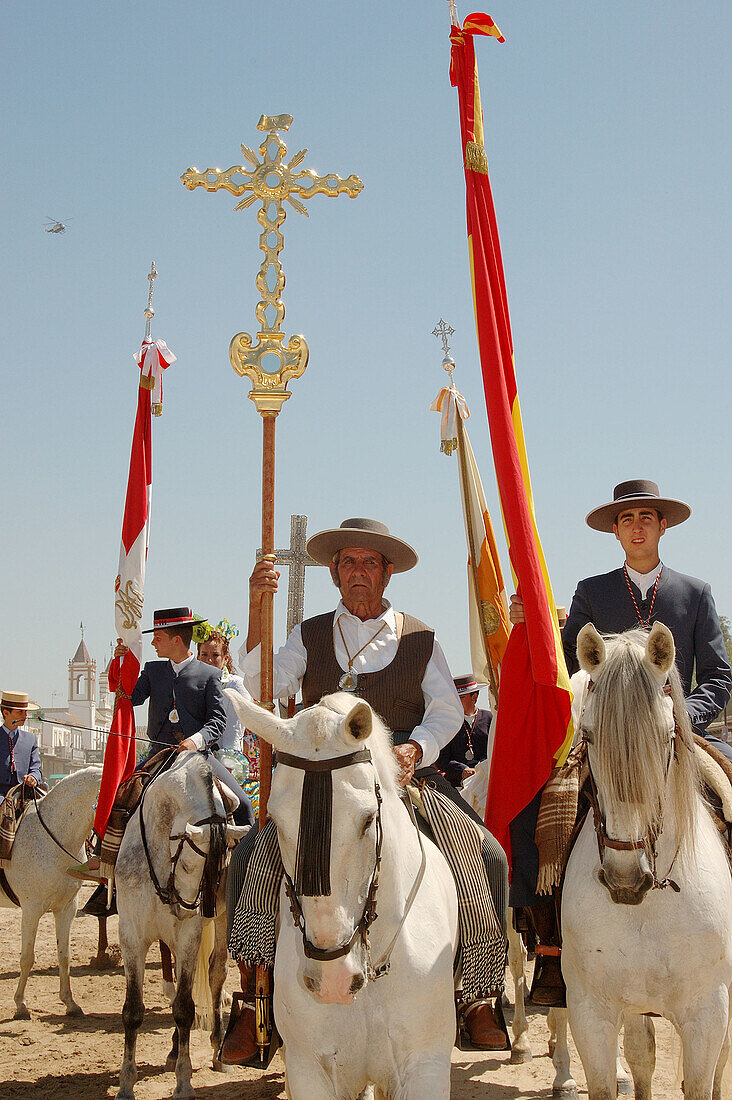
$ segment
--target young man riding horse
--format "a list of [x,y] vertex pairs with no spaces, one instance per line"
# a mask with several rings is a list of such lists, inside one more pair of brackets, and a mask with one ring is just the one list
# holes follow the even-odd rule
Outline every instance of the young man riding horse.
[[[196,659],[190,649],[194,625],[203,620],[193,614],[190,608],[179,607],[154,611],[154,628],[141,632],[152,634],[152,644],[160,660],[145,663],[131,696],[133,706],[139,706],[149,699],[149,709],[147,734],[152,746],[150,754],[138,763],[138,769],[165,746],[175,747],[177,751],[193,750],[204,753],[213,772],[236,798],[239,804],[233,816],[236,824],[253,824],[254,816],[249,798],[225,767],[213,756],[226,727],[226,711],[219,669]],[[92,856],[87,862],[73,866],[68,872],[76,877],[99,882],[99,856]]]
[[[464,716],[444,655],[431,629],[410,616],[396,611],[382,595],[393,573],[412,569],[418,561],[415,551],[377,521],[359,518],[346,520],[339,528],[320,532],[308,541],[307,550],[316,561],[328,567],[342,597],[335,611],[309,619],[293,630],[274,661],[274,697],[294,697],[301,689],[304,706],[311,706],[333,692],[349,691],[369,702],[393,733],[394,751],[400,767],[402,784],[425,782],[449,799],[481,830],[483,866],[477,872],[489,885],[500,926],[499,943],[493,947],[505,958],[505,926],[507,899],[507,864],[504,852],[473,811],[434,766],[442,747],[449,743],[461,726]],[[250,578],[249,634],[239,662],[253,697],[259,696],[260,638],[260,603],[264,592],[276,593],[279,574],[268,560],[257,563]],[[489,989],[466,1012],[466,1024],[473,1045],[485,1049],[506,1049],[507,1039],[487,999]],[[243,1013],[224,1043],[222,1059],[234,1063],[244,1063],[257,1052],[252,1013]],[[236,910],[257,836],[253,833],[236,848],[229,871],[227,904],[236,929]],[[230,936],[230,951],[239,959],[244,991],[249,979],[248,959],[235,935]]]
[[[619,633],[638,626],[648,629],[657,621],[671,629],[687,708],[695,732],[732,760],[732,746],[706,733],[706,728],[731,698],[732,675],[709,583],[673,571],[659,560],[659,543],[667,528],[684,522],[692,512],[686,503],[661,496],[657,484],[648,480],[632,480],[616,485],[612,501],[590,511],[585,522],[594,530],[614,534],[626,556],[621,568],[579,582],[562,635],[563,646],[570,674],[577,672],[577,637],[584,624],[591,623],[602,634]],[[533,840],[539,801],[539,794],[511,824],[513,863],[511,905],[529,907],[539,941],[558,947],[553,901],[535,895],[538,856]],[[558,954],[542,958],[543,988],[531,994],[537,1004],[564,1004],[564,990]],[[523,604],[518,594],[511,597],[510,618],[513,623],[523,622]],[[697,681],[692,691],[692,675]]]

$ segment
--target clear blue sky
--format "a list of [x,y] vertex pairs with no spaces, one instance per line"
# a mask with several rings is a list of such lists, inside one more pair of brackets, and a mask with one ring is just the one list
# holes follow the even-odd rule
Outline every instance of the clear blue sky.
[[[2,309],[2,630],[0,682],[49,704],[53,690],[63,693],[82,618],[88,646],[101,664],[113,634],[113,594],[137,383],[133,354],[141,343],[150,261],[158,264],[153,335],[165,339],[179,358],[165,376],[165,415],[155,423],[153,510],[145,609],[188,603],[204,614],[246,624],[247,577],[259,542],[260,421],[227,357],[231,336],[256,329],[257,208],[235,214],[231,195],[185,191],[178,178],[186,168],[240,164],[240,143],[257,146],[259,114],[292,113],[288,150],[308,146],[307,166],[364,179],[359,199],[313,197],[309,220],[289,212],[285,230],[286,332],[306,334],[312,361],[278,420],[277,543],[288,542],[290,513],[308,513],[310,533],[357,514],[379,517],[419,550],[420,567],[393,582],[389,596],[436,628],[455,673],[468,666],[465,559],[455,460],[439,454],[439,417],[427,409],[443,380],[440,345],[430,333],[441,315],[455,327],[456,380],[471,405],[470,433],[497,528],[501,528],[477,358],[468,270],[456,93],[450,86],[446,0],[398,0],[392,4],[315,2],[63,2],[4,6],[1,71],[4,130]],[[729,489],[730,361],[730,7],[727,2],[576,4],[497,0],[488,8],[508,41],[477,40],[490,166],[507,278],[520,392],[540,530],[558,602],[570,602],[578,578],[619,565],[618,544],[584,527],[583,516],[625,478],[646,476],[693,505],[693,517],[661,543],[667,564],[711,581],[720,612],[732,614]],[[324,572],[310,570],[306,612],[331,607],[335,594]],[[71,219],[65,236],[43,233],[45,217]],[[280,639],[284,629],[284,592],[276,616]]]

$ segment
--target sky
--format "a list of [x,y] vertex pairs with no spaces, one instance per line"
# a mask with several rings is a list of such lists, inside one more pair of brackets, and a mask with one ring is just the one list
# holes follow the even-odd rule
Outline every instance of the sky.
[[[248,576],[260,541],[261,422],[227,356],[233,334],[257,331],[258,207],[235,213],[232,195],[184,190],[179,177],[188,168],[243,164],[240,146],[259,147],[259,115],[292,114],[287,152],[309,149],[303,166],[364,180],[359,198],[314,196],[306,218],[290,210],[284,227],[285,333],[306,335],[311,359],[277,421],[276,542],[287,546],[291,513],[307,514],[310,534],[357,514],[380,519],[419,551],[419,567],[394,579],[386,595],[435,628],[455,675],[469,668],[465,552],[456,460],[439,452],[439,416],[428,409],[443,382],[442,347],[431,333],[441,316],[454,327],[455,380],[473,411],[468,426],[509,576],[477,352],[466,243],[464,186],[455,91],[449,84],[448,4],[443,0],[337,3],[330,0],[83,2],[8,3],[3,7],[0,78],[4,109],[1,290],[2,360],[0,482],[5,520],[0,552],[4,628],[0,642],[0,684],[57,707],[67,698],[67,662],[78,646],[80,620],[91,655],[104,665],[114,633],[113,596],[138,378],[133,356],[143,338],[150,262],[157,265],[152,335],[165,340],[178,358],[165,375],[165,408],[154,424],[154,486],[144,611],[186,604],[213,620],[225,617],[246,630]],[[578,580],[621,564],[618,543],[585,527],[585,513],[610,499],[616,482],[642,476],[693,507],[691,520],[663,536],[662,557],[669,566],[710,581],[720,614],[732,615],[729,488],[730,332],[730,6],[727,2],[571,4],[542,0],[495,0],[488,9],[507,40],[477,39],[488,158],[504,258],[522,411],[539,528],[557,602],[569,604]],[[324,569],[307,573],[306,615],[333,607],[337,596]],[[284,641],[286,582],[276,609],[276,638]],[[66,222],[66,234],[44,233],[46,217]]]

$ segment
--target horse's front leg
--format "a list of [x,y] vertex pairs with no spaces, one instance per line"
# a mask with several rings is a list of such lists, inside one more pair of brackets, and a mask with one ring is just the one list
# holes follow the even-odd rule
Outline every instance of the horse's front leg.
[[652,1018],[638,1015],[632,1015],[625,1018],[624,1025],[624,1052],[632,1074],[635,1100],[651,1100],[651,1084],[656,1060],[655,1029]]
[[717,1067],[728,1035],[729,993],[723,985],[704,1002],[694,1004],[693,1017],[687,1016],[680,1024],[679,1029],[682,1041],[683,1057],[684,1100],[710,1100],[717,1075]]
[[572,1078],[568,1042],[567,1017],[567,1010],[562,1008],[550,1008],[548,1015],[548,1022],[551,1037],[550,1046],[551,1055],[555,1071],[555,1077],[552,1088],[553,1096],[568,1100],[577,1100],[578,1095],[576,1082]]
[[73,999],[70,986],[70,928],[76,912],[76,904],[77,896],[76,893],[63,909],[54,912],[59,966],[60,988],[60,998],[66,1006],[66,1014],[73,1017],[79,1017],[84,1015],[83,1010]]
[[190,918],[183,923],[174,946],[176,965],[176,993],[172,1008],[173,1015],[177,1030],[178,1044],[178,1055],[175,1067],[176,1079],[176,1087],[173,1095],[176,1100],[187,1100],[196,1096],[191,1084],[192,1068],[189,1049],[190,1032],[195,1018],[195,1006],[192,994],[192,985],[201,936],[201,918]]
[[[722,1081],[732,1045],[732,1011],[730,1011],[728,1025],[725,1037],[715,1071],[712,1095],[712,1100],[722,1100]],[[732,1009],[732,1000],[729,1007]]]
[[508,930],[508,962],[514,985],[514,1012],[512,1024],[513,1040],[510,1061],[515,1064],[525,1063],[533,1058],[529,1039],[527,1018],[525,1012],[525,1000],[526,990],[525,969],[527,954],[521,935],[515,929],[509,913]]
[[402,1067],[400,1074],[400,1083],[390,1095],[395,1100],[424,1100],[428,1097],[450,1097],[450,1074],[451,1068],[450,1055],[433,1052],[429,1054],[412,1054],[409,1058],[407,1066]]
[[120,936],[126,976],[126,996],[122,1013],[125,1032],[125,1043],[123,1060],[120,1072],[120,1087],[115,1100],[134,1100],[134,1088],[137,1078],[135,1055],[137,1034],[143,1020],[144,1008],[142,996],[145,958],[147,945],[138,945],[134,949]]
[[34,963],[34,951],[37,929],[41,914],[40,910],[25,907],[22,911],[21,926],[21,936],[22,944],[21,948],[19,981],[15,993],[16,1012],[13,1019],[26,1020],[30,1019],[30,1014],[25,1001],[25,991],[28,979]]
[[220,1072],[228,1072],[231,1068],[218,1060],[218,1053],[223,1036],[222,1015],[222,991],[226,976],[227,962],[226,925],[226,911],[216,918],[214,923],[215,939],[214,947],[209,966],[209,978],[213,1009],[213,1026],[210,1036],[210,1040],[213,1051],[213,1069]]
[[568,982],[568,1013],[563,1010],[555,1010],[558,1019],[560,1014],[569,1019],[573,1037],[586,1075],[589,1100],[617,1100],[617,1048],[620,1025],[620,1017],[611,1019],[602,1015],[602,1008],[592,1000],[591,996],[572,996]]

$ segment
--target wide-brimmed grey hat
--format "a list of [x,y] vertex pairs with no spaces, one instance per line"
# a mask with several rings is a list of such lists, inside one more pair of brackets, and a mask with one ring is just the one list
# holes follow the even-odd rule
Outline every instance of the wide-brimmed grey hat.
[[670,527],[684,522],[691,514],[691,507],[682,501],[661,497],[658,486],[654,481],[640,479],[627,481],[616,485],[613,494],[613,501],[592,510],[586,517],[586,524],[597,531],[612,533],[614,524],[620,512],[630,508],[651,507],[658,511]]
[[320,565],[330,565],[335,554],[340,550],[351,547],[372,549],[382,554],[384,558],[394,566],[394,572],[403,572],[412,568],[418,563],[418,556],[412,547],[402,540],[390,534],[388,527],[378,521],[365,518],[352,518],[343,521],[339,528],[326,530],[315,534],[307,541],[306,550]]

